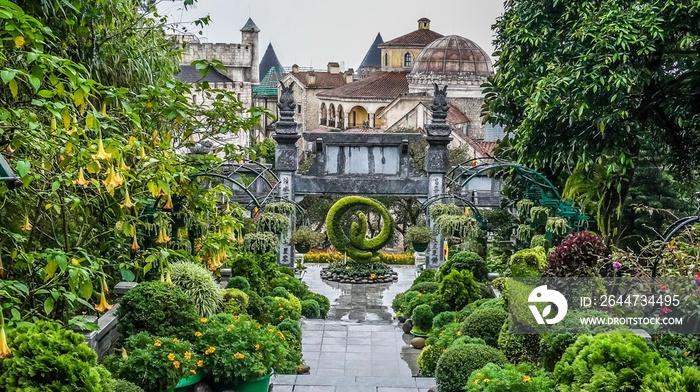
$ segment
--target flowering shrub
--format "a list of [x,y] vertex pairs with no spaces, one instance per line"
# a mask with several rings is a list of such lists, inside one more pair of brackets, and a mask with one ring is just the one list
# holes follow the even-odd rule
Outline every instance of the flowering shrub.
[[304,259],[305,263],[319,263],[326,264],[343,261],[345,256],[342,253],[335,251],[332,252],[312,250],[305,254]]
[[507,391],[512,392],[554,392],[554,383],[531,364],[524,364],[517,366],[508,364],[502,367],[494,364],[488,364],[482,368],[472,372],[467,384],[468,391],[497,392]]
[[199,352],[203,353],[203,362],[205,366],[205,373],[215,382],[221,384],[234,384],[238,382],[254,380],[285,366],[286,357],[285,353],[287,349],[284,336],[277,328],[269,326],[264,327],[244,315],[234,316],[223,314],[219,314],[200,324],[201,332],[194,340]]
[[191,343],[175,338],[155,337],[147,333],[140,333],[127,338],[121,353],[113,354],[104,361],[105,366],[116,376],[130,381],[147,391],[162,391],[173,387],[182,379],[196,374],[201,371],[204,364],[200,357],[201,353],[197,352]]
[[[326,264],[345,261],[345,254],[335,251],[330,252],[324,251],[316,251],[312,250],[305,255],[304,260],[307,263],[317,263]],[[394,265],[410,265],[414,264],[414,254],[409,252],[399,253],[394,253],[378,252],[379,262]],[[348,255],[347,259],[350,261],[351,259]]]
[[599,260],[607,258],[610,254],[610,250],[605,244],[601,236],[589,231],[575,232],[566,236],[549,257],[549,265],[547,273],[551,276],[568,277],[582,277],[594,275],[598,275]]
[[245,313],[248,307],[249,301],[249,296],[244,292],[242,290],[230,288],[231,289],[223,289],[223,299],[222,308],[224,312],[230,314],[235,315]]
[[290,300],[282,297],[266,297],[265,301],[269,310],[270,322],[271,324],[276,325],[285,319],[299,320],[301,316],[301,309],[297,310]]
[[448,348],[440,357],[438,361],[435,373],[436,380],[439,391],[444,392],[463,392],[467,383],[472,372],[490,363],[498,365],[505,365],[507,361],[504,355],[499,351],[492,347],[480,344],[465,344]]
[[392,265],[412,265],[415,263],[414,254],[410,252],[398,253],[393,253],[379,252],[379,262]]
[[107,371],[97,365],[97,354],[87,346],[82,335],[63,329],[60,325],[47,322],[40,322],[36,324],[24,324],[8,330],[7,342],[12,354],[0,360],[0,383],[2,390],[13,391],[62,391],[77,390],[89,392],[101,392],[106,390],[112,379]]

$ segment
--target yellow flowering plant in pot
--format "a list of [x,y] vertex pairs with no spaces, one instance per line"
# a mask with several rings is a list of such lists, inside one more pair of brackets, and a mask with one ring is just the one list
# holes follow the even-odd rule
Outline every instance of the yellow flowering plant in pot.
[[203,353],[203,360],[205,364],[205,373],[208,379],[218,386],[233,387],[237,390],[254,391],[250,387],[250,383],[260,387],[261,391],[266,392],[269,385],[269,379],[275,370],[286,368],[286,347],[284,334],[274,327],[261,325],[246,315],[237,316],[226,314],[219,314],[207,319],[201,319],[201,330],[195,332],[194,341],[198,351]]
[[180,340],[176,338],[156,337],[147,333],[139,333],[127,338],[121,351],[107,357],[103,363],[108,370],[117,378],[128,380],[145,390],[154,392],[163,391],[173,391],[186,385],[191,385],[203,379],[203,365],[202,354],[196,351],[194,346],[189,342]]

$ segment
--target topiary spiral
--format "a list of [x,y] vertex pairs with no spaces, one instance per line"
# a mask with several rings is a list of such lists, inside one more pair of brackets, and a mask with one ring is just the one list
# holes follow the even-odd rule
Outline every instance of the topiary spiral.
[[[379,262],[378,251],[386,245],[393,237],[394,223],[392,216],[383,204],[373,199],[359,196],[349,196],[341,199],[332,206],[327,215],[326,222],[328,238],[337,250],[341,252],[346,252],[348,257],[358,262]],[[369,227],[366,215],[360,211],[356,212],[358,222],[353,222],[350,228],[350,236],[348,237],[342,227],[342,217],[351,210],[360,207],[368,207],[379,213],[382,219],[382,229],[378,235],[369,239],[365,238]]]

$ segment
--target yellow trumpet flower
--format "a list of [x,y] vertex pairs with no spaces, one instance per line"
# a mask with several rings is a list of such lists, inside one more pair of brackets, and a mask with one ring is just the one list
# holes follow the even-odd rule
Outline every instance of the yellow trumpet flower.
[[172,239],[167,235],[165,228],[163,227],[161,227],[159,231],[159,234],[155,242],[158,244],[163,244],[168,242]]
[[25,215],[24,223],[23,224],[20,228],[24,231],[28,231],[32,229],[33,226],[32,225],[29,221],[28,215]]
[[95,305],[95,309],[100,312],[104,312],[112,308],[113,306],[108,303],[104,292],[102,292],[101,295],[101,299],[99,304]]
[[143,146],[140,149],[138,157],[140,159],[144,159],[148,156],[145,154],[145,150]]
[[4,327],[4,319],[2,318],[2,314],[0,314],[0,359],[2,359],[10,356],[11,355],[11,351],[7,343],[7,340]]
[[98,149],[97,153],[92,155],[93,159],[97,161],[98,160],[109,160],[112,158],[112,154],[105,151],[102,139],[100,138],[98,141]]
[[109,167],[111,168],[107,171],[107,178],[102,182],[108,187],[113,187],[111,188],[117,187],[123,183],[123,177],[115,171],[113,167]]
[[17,49],[21,49],[25,44],[25,38],[22,36],[17,36],[14,38],[14,42]]
[[166,203],[164,207],[162,208],[165,210],[171,210],[173,209],[172,198],[168,195],[166,193],[165,197],[166,199]]
[[11,147],[13,146],[9,145],[6,147],[6,151],[8,154],[12,154],[15,150]]
[[80,168],[79,171],[78,177],[77,179],[72,181],[73,185],[79,185],[85,187],[88,185],[89,185],[89,181],[86,180],[84,176],[83,168]]
[[131,201],[129,193],[128,188],[126,188],[124,203],[120,205],[122,209],[123,208],[130,208],[135,206],[136,204]]
[[131,248],[132,251],[136,251],[140,249],[140,247],[137,241],[137,237],[134,235],[132,239]]
[[101,115],[103,116],[107,116],[106,108],[107,108],[106,102],[103,102],[101,106]]
[[122,157],[120,168],[121,171],[127,171],[131,168],[130,167],[126,165],[124,160]]
[[108,286],[105,278],[103,278],[102,281],[102,292],[105,294],[109,294],[109,288]]
[[173,283],[171,279],[171,275],[169,270],[168,272],[167,270],[165,278],[165,282],[171,285],[173,285]]

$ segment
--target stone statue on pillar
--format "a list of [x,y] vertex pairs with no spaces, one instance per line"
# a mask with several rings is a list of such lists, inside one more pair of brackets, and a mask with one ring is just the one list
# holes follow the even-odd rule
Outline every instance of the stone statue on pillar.
[[[429,145],[426,156],[426,169],[429,179],[429,185],[428,194],[429,198],[439,195],[444,193],[445,181],[446,174],[450,168],[448,156],[448,145],[452,139],[450,136],[451,132],[451,127],[446,123],[447,114],[449,107],[447,99],[447,85],[442,88],[435,84],[434,94],[432,103],[430,107],[432,114],[432,119],[431,124],[427,124],[425,128],[427,135],[426,140]],[[435,269],[445,261],[443,250],[442,237],[438,235],[429,245],[426,255],[426,266],[431,269]],[[428,223],[432,229],[434,224],[428,215]]]

